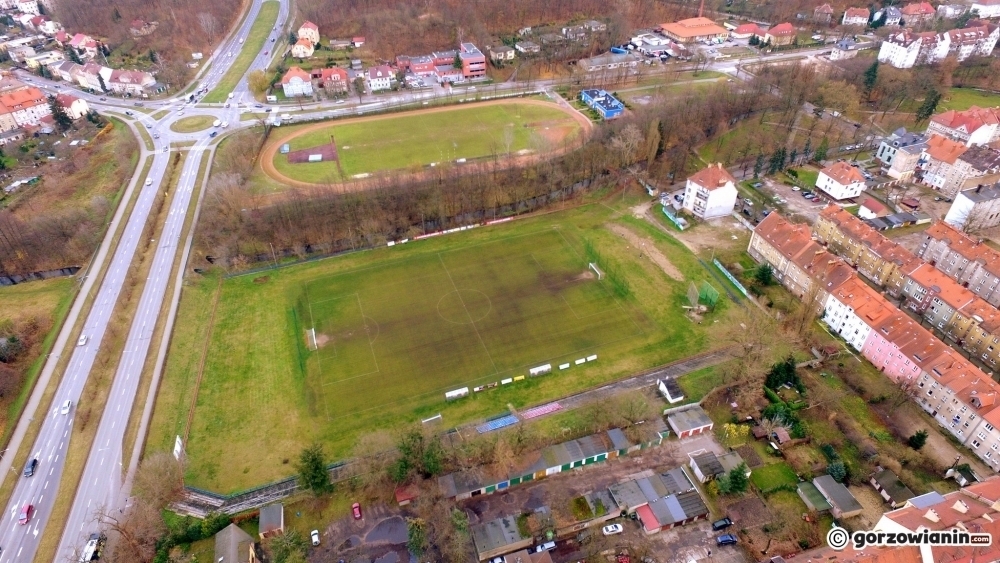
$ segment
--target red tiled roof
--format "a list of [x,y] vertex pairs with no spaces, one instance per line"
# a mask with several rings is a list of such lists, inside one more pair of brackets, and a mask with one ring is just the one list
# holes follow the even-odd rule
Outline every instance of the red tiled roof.
[[332,79],[336,76],[342,81],[346,81],[348,77],[346,70],[334,67],[332,68],[315,69],[312,73],[312,78],[316,78],[322,81],[326,81]]
[[966,132],[970,134],[983,126],[996,124],[1000,123],[1000,107],[988,108],[983,108],[976,106],[972,106],[965,111],[949,110],[931,117],[930,121],[950,129],[956,129],[963,128]]
[[813,13],[818,13],[831,14],[833,13],[833,9],[829,3],[827,3],[822,5],[815,8]]
[[767,30],[767,34],[777,37],[778,36],[785,36],[794,35],[796,31],[792,24],[786,22],[775,25]]
[[761,36],[765,34],[758,25],[754,23],[748,23],[738,26],[733,32],[734,34],[739,35],[744,35],[748,34],[759,35]]
[[281,84],[285,84],[290,82],[292,78],[297,77],[306,82],[310,81],[310,77],[309,73],[308,73],[297,66],[291,66],[282,78]]
[[968,149],[963,143],[955,141],[939,135],[932,134],[927,143],[926,153],[936,160],[952,164]]
[[850,18],[860,18],[862,17],[866,19],[870,17],[870,11],[866,8],[855,8],[851,7],[853,8],[848,8],[845,12],[845,17]]
[[900,10],[903,16],[922,15],[927,15],[936,14],[936,10],[927,2],[920,2],[916,3],[912,3],[907,5]]
[[885,212],[887,209],[884,204],[870,197],[868,197],[862,202],[861,206],[877,214],[880,213]]
[[976,298],[975,294],[962,286],[932,265],[925,263],[908,275],[913,281],[928,289],[935,288],[939,289],[937,296],[943,301],[956,309],[960,309],[972,303]]
[[938,221],[925,231],[926,235],[934,239],[946,242],[950,248],[967,260],[979,262],[988,271],[1000,277],[1000,252],[968,236],[951,225],[942,221]]
[[860,171],[856,168],[844,162],[838,162],[821,170],[821,172],[843,186],[859,182],[863,184],[865,180]]
[[299,29],[301,29],[306,28],[304,29],[309,29],[318,31],[318,26],[314,23],[310,21],[306,20],[308,21],[303,22]]
[[723,167],[721,163],[709,166],[697,172],[687,179],[710,191],[725,186],[727,182],[731,182],[735,185],[736,181],[730,173]]

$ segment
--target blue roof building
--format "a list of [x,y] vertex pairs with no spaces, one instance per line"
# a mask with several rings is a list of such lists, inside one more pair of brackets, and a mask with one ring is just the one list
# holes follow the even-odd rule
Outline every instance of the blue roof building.
[[582,91],[580,95],[582,101],[601,115],[603,119],[612,119],[621,115],[624,111],[624,105],[613,96],[604,90],[594,89],[588,89]]

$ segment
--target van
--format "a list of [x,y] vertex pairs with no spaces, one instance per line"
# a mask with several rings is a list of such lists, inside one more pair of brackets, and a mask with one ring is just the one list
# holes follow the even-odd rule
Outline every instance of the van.
[[274,95],[269,95],[267,96],[266,97],[266,101],[269,102],[277,102],[277,97]]
[[291,120],[291,115],[287,113],[285,113],[280,116],[282,120],[287,121]]
[[534,550],[535,553],[541,553],[541,552],[554,550],[556,547],[556,543],[551,541],[538,546]]

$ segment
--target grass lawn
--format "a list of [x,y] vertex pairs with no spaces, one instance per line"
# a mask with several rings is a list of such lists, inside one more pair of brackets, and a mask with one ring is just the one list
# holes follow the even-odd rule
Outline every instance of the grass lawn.
[[[357,174],[427,165],[436,162],[450,162],[461,158],[470,159],[506,153],[505,130],[511,131],[511,153],[527,150],[541,153],[560,147],[562,141],[578,133],[581,126],[556,104],[549,107],[513,102],[456,109],[438,113],[404,114],[358,123],[338,125],[334,122],[330,126],[304,133],[289,142],[291,151],[310,148],[330,143],[333,136],[344,173],[349,177]],[[336,162],[289,164],[287,155],[275,154],[274,161],[277,170],[288,177],[309,182],[322,182],[339,176]]]
[[[694,325],[682,315],[687,284],[710,278],[678,241],[630,215],[615,219],[659,247],[687,279],[675,282],[604,226],[615,211],[599,204],[583,208],[381,249],[223,280],[212,276],[187,280],[151,429],[150,451],[172,448],[175,435],[184,435],[190,408],[195,407],[188,443],[188,484],[221,492],[243,489],[295,473],[291,462],[308,443],[319,441],[334,460],[349,456],[360,434],[379,428],[396,429],[440,413],[447,428],[565,395],[709,349],[712,335],[724,329],[730,309],[724,299],[712,316],[720,322]],[[609,281],[590,278],[582,249],[585,238],[627,278],[632,291],[625,299],[613,294]],[[516,382],[447,403],[444,392],[527,375],[529,368],[552,363],[553,373]],[[557,366],[593,354],[599,359],[564,371]],[[195,387],[204,353],[204,375],[197,393]]]
[[264,45],[277,18],[279,3],[274,1],[264,1],[247,37],[235,56],[231,60],[228,70],[213,90],[208,93],[201,101],[205,103],[223,103],[236,86]]
[[712,389],[722,384],[722,377],[719,371],[716,367],[708,367],[683,376],[677,380],[679,385],[684,392],[686,402],[695,402],[699,401],[709,393]]
[[215,119],[210,116],[192,116],[182,118],[174,122],[170,126],[170,130],[181,133],[191,133],[200,131],[211,128]]
[[796,176],[789,175],[791,180],[798,179],[798,185],[807,189],[815,187],[819,175],[819,171],[810,167],[800,167],[794,169]]
[[794,470],[784,462],[780,462],[754,469],[751,475],[750,480],[757,489],[764,493],[770,492],[787,485],[794,486],[799,482]]
[[981,107],[994,107],[1000,105],[1000,95],[973,89],[965,88],[952,88],[943,98],[937,108],[938,112],[952,109],[957,110],[964,110],[974,105]]

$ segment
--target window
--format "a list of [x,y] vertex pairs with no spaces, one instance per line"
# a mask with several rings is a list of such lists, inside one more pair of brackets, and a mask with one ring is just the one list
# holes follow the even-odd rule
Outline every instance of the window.
[[[967,406],[963,406],[960,410],[961,413],[963,413],[967,412],[968,408]],[[957,402],[957,399],[955,399],[955,402]]]
[[981,445],[979,441],[976,440],[972,440],[971,445],[973,449],[978,449],[980,446]]
[[981,431],[977,435],[977,439],[978,437],[981,441],[982,440],[986,439],[986,433]]
[[996,441],[991,447],[991,449],[995,451],[1000,450],[1000,443],[996,443]]
[[986,431],[990,432],[994,431],[994,427],[991,424],[987,423],[984,426],[986,430]]
[[988,451],[984,453],[984,457],[988,459],[990,459],[992,456],[992,452]]

